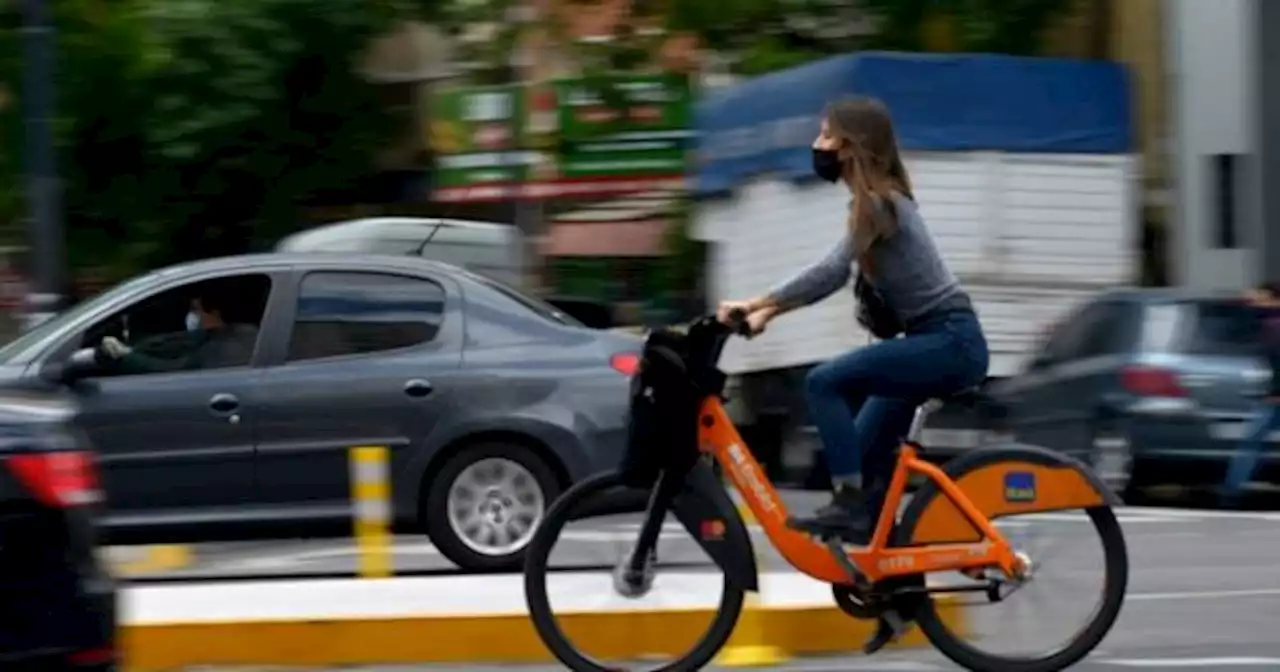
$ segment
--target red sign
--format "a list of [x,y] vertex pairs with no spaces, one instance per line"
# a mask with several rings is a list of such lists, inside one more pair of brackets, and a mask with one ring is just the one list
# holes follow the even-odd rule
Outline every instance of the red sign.
[[438,202],[483,202],[516,199],[538,200],[562,197],[591,196],[614,196],[651,190],[683,190],[686,186],[685,176],[681,175],[618,177],[547,181],[528,181],[521,183],[490,183],[436,188],[432,198]]

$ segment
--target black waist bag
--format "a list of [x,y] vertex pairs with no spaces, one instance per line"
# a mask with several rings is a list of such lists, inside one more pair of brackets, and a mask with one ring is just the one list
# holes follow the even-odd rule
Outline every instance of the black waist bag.
[[878,290],[859,272],[855,281],[854,291],[857,302],[856,320],[877,338],[883,340],[892,339],[904,331],[904,326]]
[[703,394],[685,370],[683,335],[672,332],[654,332],[647,341],[639,370],[631,380],[628,431],[625,451],[619,468],[622,482],[629,487],[646,488],[653,486],[661,472],[668,469],[687,469],[698,457],[697,437],[698,433],[697,417]]

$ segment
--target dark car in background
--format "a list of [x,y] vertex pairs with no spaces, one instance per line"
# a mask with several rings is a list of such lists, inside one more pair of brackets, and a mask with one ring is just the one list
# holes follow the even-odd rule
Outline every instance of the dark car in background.
[[[393,513],[396,529],[425,532],[444,555],[467,570],[514,568],[545,507],[566,487],[581,477],[617,464],[625,431],[627,382],[637,363],[636,337],[586,328],[556,309],[490,278],[449,265],[403,255],[282,253],[222,258],[163,269],[124,283],[36,327],[0,350],[0,375],[19,385],[60,388],[71,395],[80,408],[78,423],[97,449],[109,504],[104,524],[112,543],[154,543],[350,535],[349,448],[369,445],[389,447]],[[241,360],[214,367],[142,374],[67,364],[68,358],[111,337],[140,349],[180,348],[193,292],[220,285],[236,297],[226,318],[254,340]]]
[[[1194,294],[1178,290],[1126,290],[1097,296],[1053,326],[1026,371],[988,386],[988,393],[1001,404],[1017,440],[1073,454],[1090,464],[1116,489],[1171,483],[1183,487],[1213,486],[1221,482],[1228,462],[1270,381],[1271,373],[1262,356],[1259,323],[1249,307],[1236,297]],[[1273,482],[1280,478],[1280,455],[1272,437],[1257,478]]]
[[105,671],[114,669],[116,658],[116,586],[98,558],[95,515],[101,498],[93,456],[85,439],[73,429],[74,406],[64,399],[34,394],[0,393],[0,669],[57,672],[64,670]]

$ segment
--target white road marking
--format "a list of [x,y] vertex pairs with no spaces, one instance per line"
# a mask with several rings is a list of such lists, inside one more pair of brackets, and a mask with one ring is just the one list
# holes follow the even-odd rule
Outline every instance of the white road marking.
[[945,669],[933,664],[907,660],[888,661],[884,660],[858,660],[846,661],[842,660],[837,664],[828,660],[816,659],[811,661],[799,660],[788,663],[778,669],[788,672],[832,672],[833,665],[838,665],[839,669],[845,671],[867,670],[873,672],[933,672]]
[[1280,596],[1280,588],[1265,588],[1261,589],[1208,591],[1163,592],[1153,593],[1138,593],[1126,595],[1125,602],[1144,601],[1159,601],[1209,599],[1223,599],[1261,597],[1273,597]]
[[1171,667],[1182,668],[1211,669],[1222,667],[1263,667],[1274,669],[1280,666],[1280,658],[1268,657],[1207,657],[1203,658],[1158,658],[1106,659],[1091,661],[1109,665],[1138,668],[1167,668]]
[[[287,551],[277,554],[268,550],[273,555],[211,562],[205,566],[211,570],[239,572],[270,571],[288,569],[304,563],[328,560],[339,560],[358,557],[360,551],[355,545],[344,545],[337,547]],[[620,543],[633,541],[639,529],[639,524],[621,524],[598,530],[570,530],[563,533],[562,540],[583,543]],[[434,545],[424,542],[399,542],[393,546],[393,557],[411,555],[437,557],[441,555]],[[688,532],[679,524],[668,523],[663,526],[659,539],[690,539]]]
[[1194,520],[1214,520],[1221,519],[1252,520],[1268,522],[1280,522],[1280,512],[1256,511],[1235,511],[1149,507],[1123,507],[1116,510],[1121,513],[1128,512]]

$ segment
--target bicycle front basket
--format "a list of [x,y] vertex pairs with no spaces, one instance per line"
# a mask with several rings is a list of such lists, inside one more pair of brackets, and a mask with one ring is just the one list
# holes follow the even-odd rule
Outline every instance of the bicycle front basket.
[[666,344],[646,343],[639,371],[631,380],[627,443],[620,468],[623,483],[632,487],[642,488],[651,487],[663,470],[688,468],[697,457],[697,415],[701,398],[686,372],[679,351]]

